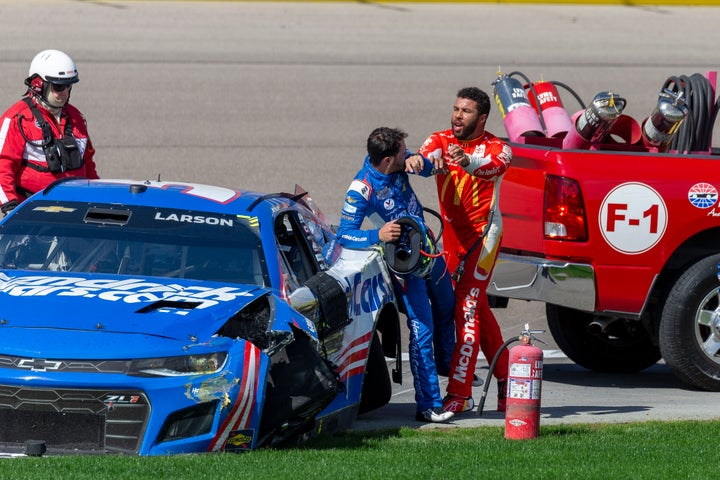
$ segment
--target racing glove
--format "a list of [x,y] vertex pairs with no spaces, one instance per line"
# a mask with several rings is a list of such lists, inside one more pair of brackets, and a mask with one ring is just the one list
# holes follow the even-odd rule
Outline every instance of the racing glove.
[[12,200],[0,206],[0,212],[2,212],[3,216],[5,216],[9,214],[13,209],[17,207],[19,203],[18,202],[17,200]]

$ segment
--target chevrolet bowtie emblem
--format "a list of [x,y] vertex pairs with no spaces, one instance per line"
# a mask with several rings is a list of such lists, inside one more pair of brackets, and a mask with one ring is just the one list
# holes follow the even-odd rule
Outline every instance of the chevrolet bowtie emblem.
[[58,370],[62,362],[58,361],[54,361],[41,359],[23,359],[18,363],[18,367],[35,371],[43,372],[49,370]]
[[72,212],[76,210],[73,208],[58,206],[40,206],[42,207],[37,207],[33,208],[33,211],[42,211],[50,213],[65,212]]

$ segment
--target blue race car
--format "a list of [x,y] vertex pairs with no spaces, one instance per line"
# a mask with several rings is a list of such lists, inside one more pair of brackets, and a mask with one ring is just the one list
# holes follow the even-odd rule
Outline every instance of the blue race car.
[[[59,181],[24,202],[0,223],[0,451],[13,452],[41,442],[48,454],[98,452],[146,455],[245,450],[266,446],[293,444],[323,432],[347,428],[358,414],[387,404],[392,391],[385,356],[400,360],[399,317],[391,280],[380,250],[345,250],[336,245],[334,234],[305,192],[267,194],[194,184],[143,181],[66,179]],[[398,365],[393,380],[400,382]]]

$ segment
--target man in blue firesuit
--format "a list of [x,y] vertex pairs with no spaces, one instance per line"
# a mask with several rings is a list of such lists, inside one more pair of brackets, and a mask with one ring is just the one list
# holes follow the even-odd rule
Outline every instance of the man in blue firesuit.
[[[403,234],[403,227],[397,220],[408,216],[427,232],[423,216],[423,208],[409,183],[408,172],[426,176],[444,170],[444,159],[438,158],[434,163],[419,155],[410,154],[405,145],[406,133],[398,129],[379,127],[371,133],[367,141],[367,156],[362,167],[348,188],[337,234],[340,243],[347,248],[366,248],[374,244],[398,242]],[[454,300],[451,281],[442,257],[434,259],[425,256],[422,261],[425,268],[412,270],[403,275],[393,275],[395,288],[406,314],[410,333],[409,354],[417,407],[416,420],[427,422],[445,422],[455,414],[443,411],[433,347],[434,325],[428,289],[433,288],[434,308],[438,313],[434,322],[437,326],[438,364],[447,367],[450,352],[454,344],[453,308]],[[375,228],[365,230],[361,228],[366,217]]]

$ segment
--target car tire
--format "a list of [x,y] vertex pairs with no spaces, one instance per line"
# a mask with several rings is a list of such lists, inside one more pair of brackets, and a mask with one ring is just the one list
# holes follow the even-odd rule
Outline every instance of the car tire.
[[363,384],[359,410],[360,414],[379,408],[389,403],[392,393],[392,389],[386,360],[384,355],[381,341],[377,332],[375,332],[369,348],[369,352]]
[[599,372],[624,373],[636,372],[654,365],[661,357],[658,347],[653,344],[650,335],[640,322],[614,317],[605,317],[565,307],[546,304],[546,314],[548,326],[557,345],[569,358],[582,367]]
[[660,348],[666,363],[679,379],[694,387],[711,391],[720,391],[720,300],[718,276],[718,266],[720,255],[712,255],[701,260],[693,265],[681,275],[671,290],[662,313],[659,334]]

